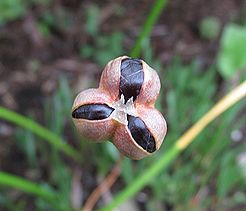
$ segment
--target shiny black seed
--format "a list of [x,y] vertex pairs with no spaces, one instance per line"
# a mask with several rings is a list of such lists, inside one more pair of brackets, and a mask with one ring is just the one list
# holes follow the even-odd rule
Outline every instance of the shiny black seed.
[[135,117],[130,115],[127,116],[128,122],[128,127],[134,140],[145,150],[150,153],[154,152],[156,150],[156,146],[154,138],[148,129],[145,124],[139,117]]
[[87,104],[79,107],[72,112],[72,117],[78,119],[96,120],[99,120],[104,119],[109,117],[110,115],[114,110],[114,109],[105,104]]
[[121,63],[121,69],[120,84],[120,88],[119,99],[122,94],[123,94],[125,99],[125,104],[132,96],[134,101],[139,94],[144,80],[144,75],[142,63],[140,59],[136,59],[128,58],[127,59],[123,59]]

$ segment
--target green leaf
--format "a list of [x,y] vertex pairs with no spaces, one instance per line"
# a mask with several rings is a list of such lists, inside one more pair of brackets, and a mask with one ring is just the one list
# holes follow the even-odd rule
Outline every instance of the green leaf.
[[218,180],[217,189],[217,193],[220,198],[224,197],[229,191],[240,179],[240,174],[239,169],[235,162],[235,157],[234,153],[231,152],[225,155],[223,160],[222,163]]
[[52,200],[56,199],[56,193],[48,187],[34,183],[26,179],[4,172],[0,171],[0,186],[6,186],[11,187],[24,191],[24,192],[39,196],[49,200]]
[[228,78],[232,77],[236,72],[245,68],[246,68],[246,28],[233,24],[227,25],[222,36],[221,43],[221,47],[217,63],[218,65],[219,71],[223,77]]
[[100,12],[99,9],[96,5],[92,4],[93,5],[89,5],[89,6],[86,13],[86,21],[85,26],[86,32],[92,36],[96,36],[98,32],[99,24],[99,16]]
[[152,8],[150,13],[147,17],[144,23],[143,27],[139,36],[130,54],[132,58],[133,57],[139,57],[141,52],[142,47],[146,41],[148,41],[147,39],[150,35],[153,27],[156,22],[158,19],[161,13],[166,6],[167,4],[167,0],[156,0]]
[[202,37],[206,39],[210,39],[212,40],[218,37],[220,31],[221,25],[219,19],[215,17],[205,17],[199,24],[199,30]]
[[23,16],[25,12],[25,6],[21,0],[1,0],[0,3],[0,25],[3,24],[8,21],[11,21]]

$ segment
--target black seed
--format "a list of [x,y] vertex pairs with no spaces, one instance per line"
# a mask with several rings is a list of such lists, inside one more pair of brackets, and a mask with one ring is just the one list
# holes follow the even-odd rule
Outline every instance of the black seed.
[[104,119],[109,117],[110,115],[114,110],[114,109],[105,104],[87,104],[79,107],[72,112],[72,117],[78,119],[98,120]]
[[144,81],[144,75],[142,63],[140,59],[136,59],[128,58],[127,59],[123,59],[121,63],[121,67],[120,86],[120,93],[119,99],[123,93],[125,100],[125,104],[132,96],[134,101],[139,94],[141,89],[141,87]]
[[132,136],[137,143],[145,150],[150,153],[154,152],[156,150],[156,146],[154,138],[148,129],[143,121],[138,117],[136,117],[128,115],[127,117],[128,121],[128,127],[130,131]]

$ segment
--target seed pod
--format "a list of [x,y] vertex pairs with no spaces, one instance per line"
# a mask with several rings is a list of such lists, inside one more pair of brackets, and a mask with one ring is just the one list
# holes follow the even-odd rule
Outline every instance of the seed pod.
[[117,148],[124,154],[129,157],[133,159],[140,159],[146,156],[150,155],[154,152],[159,149],[166,134],[167,126],[165,120],[161,114],[158,110],[151,108],[147,108],[141,107],[137,109],[138,117],[128,115],[128,125],[122,125],[117,128],[112,141]]
[[113,99],[117,100],[125,90],[126,96],[125,94],[126,102],[129,98],[129,94],[131,93],[134,99],[135,103],[140,104],[145,104],[153,107],[156,100],[159,94],[160,88],[160,81],[158,76],[155,70],[154,70],[143,61],[139,59],[132,59],[126,56],[123,56],[111,61],[107,64],[102,74],[99,87],[102,89],[107,90]]
[[73,120],[77,128],[81,134],[94,141],[99,142],[112,137],[115,127],[115,125],[111,118],[109,118],[114,109],[110,106],[111,102],[111,98],[104,92],[99,89],[89,89],[80,93],[76,98],[73,105],[72,114]]
[[85,136],[96,141],[101,141],[107,139],[111,139],[112,143],[118,148],[121,153],[133,159],[140,159],[151,154],[160,148],[160,146],[165,136],[167,127],[165,120],[159,111],[153,107],[159,93],[160,87],[160,81],[156,72],[143,61],[139,59],[133,59],[126,56],[123,56],[109,62],[102,73],[100,84],[98,89],[89,89],[82,92],[76,97],[72,110],[72,114],[73,120],[80,133]]

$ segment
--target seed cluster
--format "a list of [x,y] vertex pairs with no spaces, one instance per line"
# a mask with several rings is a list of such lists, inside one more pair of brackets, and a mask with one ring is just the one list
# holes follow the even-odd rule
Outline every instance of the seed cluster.
[[89,89],[82,92],[76,97],[72,111],[72,116],[75,124],[80,133],[96,142],[100,142],[109,138],[118,149],[121,153],[133,159],[140,159],[153,153],[159,148],[165,136],[167,128],[165,120],[160,112],[154,108],[154,105],[160,90],[160,81],[156,71],[149,67],[144,61],[123,56],[109,62],[102,73],[100,84],[98,89]]

